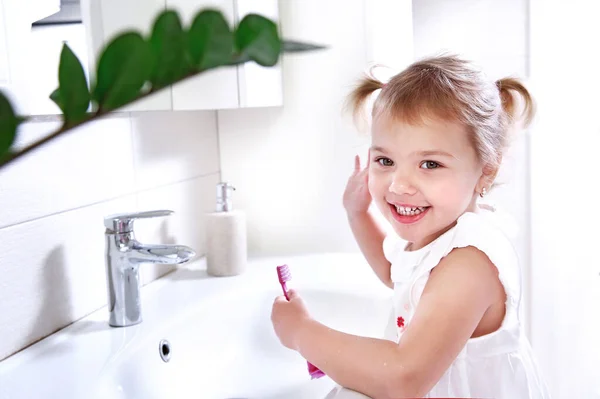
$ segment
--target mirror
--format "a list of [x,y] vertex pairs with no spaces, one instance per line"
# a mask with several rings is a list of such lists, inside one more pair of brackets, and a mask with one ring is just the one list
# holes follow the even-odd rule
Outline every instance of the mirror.
[[[4,7],[4,22],[7,47],[4,60],[4,68],[7,79],[2,83],[16,105],[19,115],[54,115],[60,113],[58,107],[49,99],[49,95],[58,87],[58,68],[62,46],[65,41],[79,58],[87,75],[88,71],[88,60],[85,29],[81,16],[80,0],[56,0],[50,1],[34,0],[34,4],[17,0],[0,0]],[[0,58],[1,64],[4,58]]]

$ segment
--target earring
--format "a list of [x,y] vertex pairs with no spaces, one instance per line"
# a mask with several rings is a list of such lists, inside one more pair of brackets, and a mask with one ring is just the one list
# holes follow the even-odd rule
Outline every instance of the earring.
[[487,191],[487,190],[484,186],[481,191],[480,196],[482,198],[486,195]]

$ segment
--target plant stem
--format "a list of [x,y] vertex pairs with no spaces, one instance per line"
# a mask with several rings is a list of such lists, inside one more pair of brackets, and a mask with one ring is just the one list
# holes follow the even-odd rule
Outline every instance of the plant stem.
[[0,169],[47,143],[57,138],[71,130],[91,122],[119,109],[160,91],[188,78],[205,71],[201,70],[193,70],[193,71],[176,80],[167,86],[164,86],[156,90],[152,89],[146,93],[142,94],[134,100],[121,106],[107,111],[101,107],[95,112],[87,115],[89,116],[79,122],[70,124],[63,124],[63,126],[56,131],[16,152],[12,153],[9,152],[6,156],[0,159]]
[[[100,105],[98,109],[93,113],[88,114],[84,120],[74,123],[64,124],[60,129],[14,153],[9,152],[3,156],[0,156],[0,169],[20,158],[32,151],[53,140],[67,132],[77,127],[84,125],[101,117],[153,94],[191,77],[206,71],[208,69],[194,69],[188,73],[177,79],[166,86],[161,87],[157,89],[153,88],[149,91],[141,95],[132,101],[110,110],[106,110]],[[322,46],[290,41],[283,41],[283,49],[280,54],[287,52],[300,52],[327,48]],[[233,53],[231,62],[223,66],[230,67],[243,64],[252,60],[245,54]],[[23,117],[24,121],[27,121],[28,117]]]

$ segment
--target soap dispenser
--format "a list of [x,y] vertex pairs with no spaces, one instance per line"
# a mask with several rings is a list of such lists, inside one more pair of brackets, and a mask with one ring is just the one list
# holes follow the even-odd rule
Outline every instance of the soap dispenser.
[[232,185],[226,182],[221,182],[216,185],[216,211],[207,214],[205,219],[206,231],[206,253],[207,271],[209,275],[222,277],[239,275],[246,270],[247,258],[247,242],[246,217],[244,212],[232,208],[232,194],[235,189]]

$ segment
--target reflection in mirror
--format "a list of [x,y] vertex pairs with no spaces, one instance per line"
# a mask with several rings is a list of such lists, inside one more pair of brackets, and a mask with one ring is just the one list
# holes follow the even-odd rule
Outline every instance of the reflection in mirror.
[[[13,14],[20,12],[19,19],[22,26],[8,32],[8,38],[13,44],[11,53],[9,48],[9,65],[11,76],[11,91],[16,98],[20,113],[24,115],[53,115],[61,113],[58,107],[49,99],[49,95],[58,87],[58,67],[63,43],[67,43],[80,60],[88,76],[88,61],[85,31],[81,16],[81,9],[79,0],[56,0],[52,2],[43,1],[44,7],[34,7],[38,11],[28,13],[25,7],[29,8],[31,5],[14,6],[8,10]],[[7,13],[7,17],[13,17]]]

